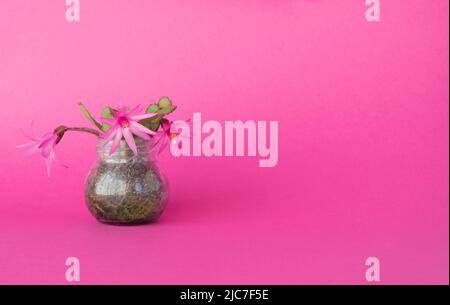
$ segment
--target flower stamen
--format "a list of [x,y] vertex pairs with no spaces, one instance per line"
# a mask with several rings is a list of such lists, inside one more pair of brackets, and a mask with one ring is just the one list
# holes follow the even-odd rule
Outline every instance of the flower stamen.
[[129,122],[127,118],[125,117],[120,117],[118,120],[119,125],[123,128],[125,128],[129,127]]

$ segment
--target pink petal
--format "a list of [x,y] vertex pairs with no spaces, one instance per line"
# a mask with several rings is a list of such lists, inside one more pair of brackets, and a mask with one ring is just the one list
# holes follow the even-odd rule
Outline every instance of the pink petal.
[[118,121],[115,119],[109,118],[105,118],[101,117],[99,120],[100,122],[105,123],[111,125],[112,125]]
[[36,136],[33,129],[34,129],[34,120],[30,123],[30,127],[29,134],[25,133],[23,129],[20,129],[20,130],[24,136],[34,141],[38,141],[39,139],[40,138]]
[[120,125],[116,123],[112,125],[111,125],[109,129],[105,132],[103,134],[104,137],[106,137],[110,135],[111,133],[115,133],[115,131],[119,126]]
[[135,142],[133,138],[133,136],[128,127],[123,129],[123,134],[126,141],[131,150],[133,151],[134,155],[137,155],[137,148]]
[[35,142],[32,142],[24,144],[13,146],[16,148],[23,148],[28,147],[33,145],[37,145],[37,143]]
[[47,159],[46,157],[46,161],[47,171],[48,177],[50,177],[50,175],[52,167],[53,162],[55,158],[54,154],[52,151]]
[[111,133],[108,137],[104,139],[103,143],[103,147],[104,146],[112,140],[116,135],[116,133]]
[[162,141],[161,145],[160,143],[160,148],[158,154],[159,154],[167,147],[170,142],[170,140],[166,135]]
[[33,120],[30,124],[30,135],[35,138],[36,138],[36,136],[34,132],[34,125],[35,121]]
[[119,103],[119,107],[117,109],[122,112],[126,111],[125,110],[125,105],[123,103]]
[[43,151],[48,151],[50,155],[51,154],[56,144],[56,141],[58,137],[56,134],[52,134],[52,136],[44,141],[44,142],[38,147],[43,149]]
[[136,129],[137,129],[142,132],[152,135],[156,135],[157,133],[136,122],[135,121],[131,121],[129,122],[130,126],[132,126]]
[[51,132],[46,134],[45,134],[40,141],[41,141],[39,147],[42,148],[45,146],[46,146],[52,142],[56,141],[57,137],[54,133],[55,132]]
[[141,105],[138,105],[136,106],[127,112],[127,116],[132,114],[136,112],[140,112],[141,110]]
[[129,118],[133,120],[138,121],[149,118],[153,117],[157,115],[157,113],[148,113],[144,114],[140,114],[132,115],[128,115],[128,119]]
[[59,162],[56,158],[55,152],[53,151],[52,153],[53,163],[65,168],[69,168],[68,166]]
[[131,132],[139,137],[140,137],[146,140],[150,140],[150,136],[145,133],[142,132],[134,127],[135,126],[130,125],[129,128]]
[[43,147],[39,147],[42,148],[42,156],[45,158],[49,158],[49,157],[51,154],[53,150],[53,145],[50,143]]
[[114,140],[110,149],[110,155],[114,153],[116,150],[119,144],[121,139],[122,139],[122,130],[121,128],[117,128],[117,129]]
[[115,135],[118,128],[118,127],[119,126],[115,125],[111,127],[107,132],[103,134],[104,140],[103,145],[106,145]]
[[25,133],[23,129],[20,129],[21,132],[24,136],[33,141],[38,141],[39,139],[33,135],[29,135]]
[[39,145],[37,144],[25,152],[25,156],[27,157],[38,152],[40,152]]
[[155,134],[154,137],[155,141],[152,142],[154,143],[152,143],[150,148],[153,149],[158,146],[158,144],[165,136],[166,135],[162,132],[157,132],[156,136]]

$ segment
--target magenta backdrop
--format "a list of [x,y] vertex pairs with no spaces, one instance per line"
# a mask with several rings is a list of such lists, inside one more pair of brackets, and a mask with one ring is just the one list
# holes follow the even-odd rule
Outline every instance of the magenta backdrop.
[[[72,24],[65,20],[65,0],[16,1],[0,0],[0,88],[2,139],[0,146],[0,283],[65,283],[66,257],[77,256],[81,263],[81,283],[235,284],[365,283],[365,258],[376,255],[381,261],[381,283],[448,283],[449,279],[449,175],[448,0],[381,0],[381,23],[368,23],[364,17],[366,7],[363,0],[213,1],[81,0],[81,22]],[[204,120],[279,120],[279,164],[273,168],[259,168],[256,158],[175,158],[166,153],[159,164],[171,183],[171,200],[158,224],[135,227],[117,227],[98,224],[85,207],[82,190],[86,174],[96,158],[94,137],[72,133],[57,148],[57,157],[70,168],[55,168],[53,176],[47,179],[43,160],[37,156],[26,158],[11,146],[25,142],[18,129],[35,119],[38,132],[48,131],[60,124],[88,125],[75,104],[81,100],[97,114],[103,105],[123,101],[131,105],[153,102],[162,95],[169,95],[179,107],[173,118],[190,118],[193,112],[201,112]]]

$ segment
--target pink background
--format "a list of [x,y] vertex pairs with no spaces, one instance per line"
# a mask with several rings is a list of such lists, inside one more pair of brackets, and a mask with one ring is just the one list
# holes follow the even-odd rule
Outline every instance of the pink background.
[[[449,139],[448,0],[381,0],[381,23],[370,23],[365,20],[364,0],[209,1],[81,0],[81,23],[66,22],[64,0],[17,1],[0,0],[0,90],[2,139],[0,143],[0,283],[65,283],[65,258],[75,256],[81,260],[81,283],[240,284],[365,283],[365,258],[375,256],[381,260],[381,283],[449,283]],[[42,134],[62,123],[69,125],[90,125],[77,110],[76,102],[83,101],[97,114],[103,105],[123,101],[131,105],[154,102],[162,95],[169,95],[179,107],[173,119],[185,119],[200,111],[204,120],[279,120],[279,164],[273,168],[259,168],[257,158],[175,158],[166,153],[159,164],[171,182],[171,201],[158,224],[136,227],[117,227],[98,224],[86,209],[82,193],[85,175],[96,158],[94,137],[72,133],[57,148],[57,157],[71,168],[57,168],[48,180],[41,157],[25,158],[11,147],[26,141],[17,129],[36,119],[36,130]]]

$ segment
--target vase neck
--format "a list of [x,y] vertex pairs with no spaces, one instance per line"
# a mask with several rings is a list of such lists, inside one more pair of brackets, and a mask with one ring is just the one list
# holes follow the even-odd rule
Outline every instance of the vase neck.
[[129,147],[125,140],[122,139],[114,153],[110,154],[110,151],[113,141],[109,141],[109,142],[105,144],[103,139],[100,137],[97,146],[97,154],[99,158],[102,162],[111,163],[125,163],[131,161],[148,161],[149,157],[149,149],[153,140],[147,141],[143,139],[135,137],[134,139],[136,144],[137,151],[137,155],[134,155],[133,151]]

